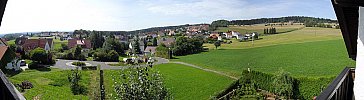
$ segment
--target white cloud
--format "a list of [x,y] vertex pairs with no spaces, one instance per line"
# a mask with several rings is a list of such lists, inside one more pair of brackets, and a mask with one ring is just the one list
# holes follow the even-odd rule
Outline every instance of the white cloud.
[[268,4],[263,2],[253,4],[246,1],[248,0],[200,0],[200,1],[181,3],[172,4],[168,3],[151,1],[149,2],[143,1],[144,5],[148,5],[148,10],[154,13],[156,13],[168,15],[183,15],[196,17],[223,18],[229,19],[246,17],[247,18],[265,15],[270,15],[276,13],[277,11],[281,11],[289,8],[291,3],[289,2],[285,2]]

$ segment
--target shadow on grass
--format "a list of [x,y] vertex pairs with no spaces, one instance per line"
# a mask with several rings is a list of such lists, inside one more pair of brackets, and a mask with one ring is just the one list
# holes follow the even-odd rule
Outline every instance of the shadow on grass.
[[44,72],[50,71],[52,70],[48,67],[43,67],[35,69],[36,70]]
[[2,70],[3,72],[7,77],[11,77],[16,75],[22,72],[22,70],[17,71],[11,70],[4,69],[6,70]]

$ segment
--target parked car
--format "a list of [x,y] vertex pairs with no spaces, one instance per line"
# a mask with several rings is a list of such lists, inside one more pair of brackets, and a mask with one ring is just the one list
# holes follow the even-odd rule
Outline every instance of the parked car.
[[20,66],[26,66],[26,61],[25,60],[21,60],[20,62]]

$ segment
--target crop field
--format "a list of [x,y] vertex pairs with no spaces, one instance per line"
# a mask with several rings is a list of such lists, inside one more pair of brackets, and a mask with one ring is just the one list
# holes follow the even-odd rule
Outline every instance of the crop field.
[[270,28],[274,27],[275,29],[276,27],[277,33],[282,33],[291,31],[299,29],[304,27],[304,25],[287,25],[279,26],[281,25],[275,26],[265,26],[262,24],[256,24],[258,25],[253,25],[237,26],[220,27],[215,31],[220,32],[226,32],[230,30],[231,31],[237,31],[241,33],[246,33],[257,32],[262,34],[264,33],[264,29]]
[[[24,71],[17,75],[10,77],[9,78],[11,82],[15,85],[15,84],[19,84],[23,81],[29,80],[33,85],[33,88],[29,89],[26,89],[23,95],[24,95],[26,99],[29,99],[38,98],[42,100],[52,100],[61,98],[66,99],[88,99],[88,95],[73,95],[71,91],[70,84],[68,81],[67,76],[69,72],[70,74],[70,70],[50,69],[48,69],[43,71],[35,70],[28,70]],[[90,82],[90,75],[91,71],[82,71],[81,74],[82,74],[80,83],[85,86],[89,86]]]
[[337,40],[332,40],[312,42],[301,43],[291,44],[286,44],[270,46],[253,48],[249,49],[230,49],[212,50],[198,54],[183,56],[178,57],[176,60],[198,65],[211,69],[220,71],[225,72],[231,75],[239,76],[242,70],[249,68],[255,70],[271,73],[275,72],[280,68],[282,68],[290,73],[294,76],[299,77],[308,76],[312,77],[323,76],[333,76],[338,75],[343,68],[347,66],[355,66],[355,62],[348,58],[343,40],[341,39],[335,39]]
[[[255,40],[253,44],[252,41],[244,42],[237,42],[239,41],[232,39],[227,41],[232,41],[232,43],[230,44],[222,44],[220,48],[227,49],[240,49],[251,48],[267,46],[273,45],[284,44],[301,43],[305,42],[320,41],[331,40],[342,39],[341,32],[339,29],[323,28],[317,28],[307,27],[302,29],[291,32],[279,34],[270,35],[264,36],[260,36],[261,40]],[[215,48],[213,44],[205,44],[203,45],[210,49],[214,49]]]
[[[166,86],[172,94],[174,99],[181,100],[193,100],[191,99],[200,100],[204,100],[208,99],[216,93],[217,93],[223,90],[231,84],[233,80],[227,77],[219,75],[214,73],[208,72],[198,69],[183,65],[179,64],[160,64],[162,65],[158,65],[154,66],[159,72],[163,76],[164,80]],[[112,78],[111,76],[114,72],[119,70],[105,70],[105,86],[106,92],[108,97],[114,94],[112,86],[110,86]]]

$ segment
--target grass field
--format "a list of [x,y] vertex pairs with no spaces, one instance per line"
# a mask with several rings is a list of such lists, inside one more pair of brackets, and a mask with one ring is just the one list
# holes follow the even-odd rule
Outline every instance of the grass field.
[[[264,36],[259,37],[263,39],[259,40],[255,40],[254,42],[254,46],[251,41],[247,42],[239,42],[236,40],[230,40],[233,42],[230,44],[223,44],[222,43],[221,48],[226,49],[239,49],[250,48],[268,46],[272,45],[285,44],[298,43],[316,41],[322,41],[329,40],[342,39],[341,32],[339,29],[323,28],[316,28],[309,27],[298,30],[291,32],[280,34],[279,34]],[[207,48],[214,49],[215,48],[213,44],[204,44],[204,46],[209,47]]]
[[163,64],[155,66],[160,72],[163,76],[164,77],[166,86],[170,89],[175,99],[182,100],[206,100],[218,92],[222,91],[223,89],[227,87],[232,83],[232,79],[214,73],[208,72],[198,69],[183,65],[179,64]]
[[235,76],[239,76],[242,70],[249,68],[260,71],[272,73],[276,72],[280,67],[289,72],[293,75],[297,77],[304,77],[333,76],[337,75],[344,67],[349,66],[355,66],[355,62],[348,58],[343,40],[341,39],[335,39],[337,40],[332,40],[312,42],[301,43],[291,44],[286,44],[270,46],[253,48],[249,49],[230,49],[212,50],[198,54],[183,56],[178,57],[177,61],[181,61],[202,66],[210,69],[222,71]]
[[[162,75],[164,79],[164,81],[167,87],[172,94],[174,98],[174,99],[181,100],[204,100],[208,99],[216,93],[221,91],[232,83],[232,79],[229,78],[224,76],[218,75],[214,73],[208,72],[198,69],[183,65],[177,64],[160,64],[162,65],[157,65],[153,68],[156,68]],[[112,83],[112,76],[110,75],[120,70],[105,70],[105,84],[106,92],[108,96],[108,98],[110,98],[114,91],[111,85]]]
[[[9,76],[10,81],[14,84],[18,84],[26,80],[30,81],[33,85],[34,87],[25,91],[23,95],[28,99],[32,99],[37,96],[42,100],[48,100],[61,99],[59,98],[66,99],[88,99],[88,95],[73,95],[70,88],[70,84],[68,81],[67,76],[69,72],[70,74],[70,70],[50,69],[44,71],[32,70],[28,70],[24,71],[17,75],[10,77]],[[80,82],[83,85],[87,87],[91,83],[90,80],[90,75],[91,71],[82,71],[81,74],[82,74],[82,78]],[[49,84],[56,84],[60,86],[54,86]]]
[[[264,29],[271,28],[273,27],[269,26],[265,26],[262,24],[256,24],[258,25],[254,25],[248,26],[250,25],[242,26],[232,26],[224,27],[220,27],[215,31],[222,32],[226,32],[230,30],[231,31],[237,31],[241,33],[246,33],[257,32],[261,34],[265,33],[264,32]],[[277,33],[281,33],[288,32],[294,30],[299,29],[305,26],[303,25],[285,25],[281,26],[273,26],[275,29],[276,27]]]

